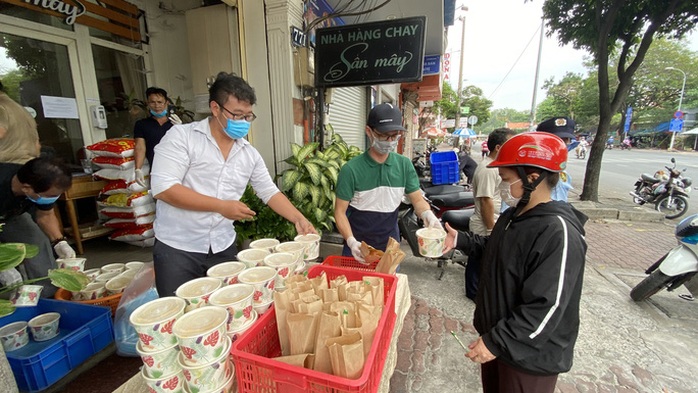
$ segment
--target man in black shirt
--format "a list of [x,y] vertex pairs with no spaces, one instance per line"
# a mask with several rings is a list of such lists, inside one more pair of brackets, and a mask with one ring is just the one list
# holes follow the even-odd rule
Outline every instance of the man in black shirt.
[[[57,268],[53,251],[61,258],[75,257],[75,252],[63,237],[59,222],[53,211],[53,206],[58,197],[72,185],[72,178],[69,170],[65,165],[55,160],[46,158],[35,158],[23,165],[8,163],[0,163],[0,221],[3,225],[0,234],[0,244],[13,242],[30,244],[38,247],[39,251],[35,257],[25,260],[23,264],[29,279],[37,278],[46,276],[49,269]],[[2,286],[10,285],[19,280],[19,275],[13,271],[4,271],[0,277]],[[37,283],[44,286],[41,297],[52,297],[57,289],[48,280]]]

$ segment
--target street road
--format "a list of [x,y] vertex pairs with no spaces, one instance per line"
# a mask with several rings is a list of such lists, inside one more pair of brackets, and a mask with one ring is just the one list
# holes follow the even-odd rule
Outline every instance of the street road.
[[[694,180],[694,187],[698,187],[698,152],[669,152],[661,150],[638,149],[626,150],[615,148],[604,152],[600,177],[599,192],[600,197],[619,199],[626,201],[629,205],[633,205],[632,198],[628,193],[633,190],[633,185],[642,173],[654,174],[657,170],[664,169],[664,165],[672,167],[671,158],[675,157],[677,168],[682,169],[686,168],[684,175]],[[568,172],[571,176],[574,189],[570,193],[570,199],[576,198],[581,194],[587,161],[576,158],[574,151],[569,154],[568,167]],[[684,218],[688,215],[698,213],[698,190],[692,189],[689,200],[689,209]]]

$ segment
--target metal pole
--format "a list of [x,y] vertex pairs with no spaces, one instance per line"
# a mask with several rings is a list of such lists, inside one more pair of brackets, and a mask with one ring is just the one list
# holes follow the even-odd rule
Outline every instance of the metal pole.
[[[683,71],[677,68],[673,67],[666,67],[665,70],[675,70],[681,72],[683,76],[683,81],[681,90],[680,95],[680,99],[678,107],[678,111],[680,112],[682,107],[682,102],[685,88],[686,80],[686,73]],[[676,132],[672,131],[671,139],[669,149],[667,150],[672,150],[673,148]],[[694,150],[695,148],[695,143],[694,145]]]
[[[462,21],[462,31],[460,52],[459,75],[457,91],[456,110],[457,108],[455,119],[455,126],[454,130],[460,128],[461,107],[461,96],[463,76],[464,51],[465,35],[465,15],[457,18]],[[460,9],[463,11],[467,11],[469,9],[463,5]]]
[[544,19],[541,19],[541,28],[539,45],[538,56],[535,74],[532,100],[532,104],[530,114],[530,120],[529,129],[530,131],[534,130],[536,113],[537,109],[536,105],[538,84],[540,68],[542,54],[542,50],[544,30]]

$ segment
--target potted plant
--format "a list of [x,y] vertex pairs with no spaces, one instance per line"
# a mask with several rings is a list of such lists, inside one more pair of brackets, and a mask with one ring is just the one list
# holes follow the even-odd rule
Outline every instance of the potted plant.
[[[292,155],[283,161],[292,166],[280,175],[281,181],[281,190],[315,227],[320,232],[334,230],[334,215],[335,189],[340,168],[349,160],[363,152],[356,146],[348,146],[338,134],[333,134],[332,143],[324,151],[320,150],[318,143],[312,143],[302,146],[291,143]],[[281,241],[292,240],[295,235],[295,228],[292,224],[285,220],[258,199],[249,185],[241,200],[258,214],[252,219],[234,223],[240,239],[275,238]]]

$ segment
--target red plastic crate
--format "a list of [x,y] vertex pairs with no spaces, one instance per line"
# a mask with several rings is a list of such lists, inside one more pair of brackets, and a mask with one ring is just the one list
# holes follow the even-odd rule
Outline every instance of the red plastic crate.
[[295,393],[308,392],[313,393],[376,392],[379,387],[394,328],[396,316],[394,309],[397,285],[396,276],[354,270],[323,265],[318,265],[309,270],[308,277],[315,277],[325,272],[329,281],[344,274],[349,281],[359,281],[365,276],[381,277],[384,281],[385,297],[385,306],[368,356],[361,376],[354,380],[286,364],[272,359],[281,355],[275,312],[273,307],[268,311],[243,335],[233,344],[232,353],[235,364],[238,389],[238,393],[255,392],[264,392]]
[[334,255],[332,256],[328,256],[322,263],[322,265],[327,266],[347,268],[371,272],[375,272],[377,266],[379,262],[379,260],[371,264],[362,264],[352,257],[340,256]]

